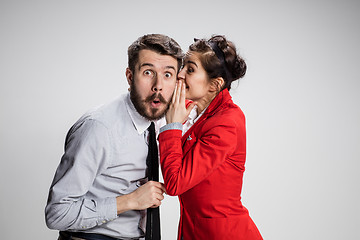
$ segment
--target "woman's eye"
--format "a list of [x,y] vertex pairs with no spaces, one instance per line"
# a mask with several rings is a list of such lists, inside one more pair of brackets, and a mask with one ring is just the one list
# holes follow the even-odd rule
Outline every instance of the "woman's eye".
[[194,69],[192,67],[188,67],[187,72],[190,73],[194,72]]

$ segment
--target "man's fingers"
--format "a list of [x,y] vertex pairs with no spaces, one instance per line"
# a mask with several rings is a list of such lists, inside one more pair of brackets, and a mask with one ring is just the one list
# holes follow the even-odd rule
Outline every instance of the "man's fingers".
[[160,188],[164,191],[166,191],[164,184],[159,182],[160,184]]
[[159,201],[155,204],[154,204],[149,208],[156,208],[160,206],[161,205],[161,201]]
[[148,184],[153,186],[156,187],[157,191],[158,192],[162,194],[165,192],[166,192],[166,190],[164,184],[159,182],[153,181],[149,181]]
[[164,198],[163,194],[158,194],[156,197],[157,199],[161,201],[161,200],[165,199]]
[[152,205],[153,203],[152,207],[157,207],[161,205],[161,201],[165,198],[164,197],[162,193],[158,193],[156,194],[155,195],[153,200],[152,201]]

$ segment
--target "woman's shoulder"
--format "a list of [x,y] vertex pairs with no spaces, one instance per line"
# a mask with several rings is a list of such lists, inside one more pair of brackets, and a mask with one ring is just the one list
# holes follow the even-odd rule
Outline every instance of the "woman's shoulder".
[[240,108],[240,107],[235,104],[231,103],[233,104],[227,104],[220,109],[213,115],[205,120],[203,128],[206,132],[206,129],[210,130],[210,129],[218,127],[233,128],[238,128],[245,125],[245,117],[243,112]]
[[228,120],[234,119],[236,120],[241,119],[245,119],[245,116],[241,108],[237,105],[231,100],[227,102],[226,102],[219,111],[215,114],[214,113],[214,117],[221,118]]

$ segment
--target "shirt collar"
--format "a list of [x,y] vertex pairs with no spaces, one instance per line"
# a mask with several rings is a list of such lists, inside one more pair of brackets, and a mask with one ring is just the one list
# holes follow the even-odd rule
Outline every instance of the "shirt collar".
[[130,93],[127,93],[126,102],[125,100],[127,110],[134,125],[136,129],[139,134],[143,134],[147,129],[150,125],[151,121],[148,120],[139,114],[135,108],[130,98]]
[[194,121],[197,117],[197,106],[196,104],[192,110],[191,110],[187,120],[192,124],[194,123]]
[[192,124],[194,123],[204,114],[208,107],[206,107],[198,116],[197,112],[197,108],[198,108],[196,104],[192,110],[191,110],[187,120],[188,121]]

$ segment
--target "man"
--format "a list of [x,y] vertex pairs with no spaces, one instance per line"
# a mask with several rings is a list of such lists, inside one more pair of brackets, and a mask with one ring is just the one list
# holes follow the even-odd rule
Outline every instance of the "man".
[[72,126],[67,135],[65,145],[65,152],[58,167],[49,192],[48,202],[45,211],[47,227],[60,230],[59,240],[82,239],[139,239],[145,235],[146,209],[158,207],[161,203],[165,189],[162,183],[147,180],[148,128],[153,120],[157,123],[159,130],[159,119],[163,119],[174,90],[178,71],[181,66],[183,54],[181,49],[177,42],[166,36],[159,34],[149,34],[141,37],[128,47],[128,66],[126,74],[130,92],[118,98],[114,101],[84,115]]

